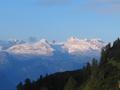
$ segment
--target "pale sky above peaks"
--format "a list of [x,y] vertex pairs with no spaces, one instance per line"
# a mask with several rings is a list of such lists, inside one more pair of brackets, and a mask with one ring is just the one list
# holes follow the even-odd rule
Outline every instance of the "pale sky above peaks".
[[100,38],[106,41],[112,41],[120,36],[120,0],[0,0],[0,39],[6,39],[13,38],[24,39],[29,37],[32,36],[40,38],[45,38],[51,40],[55,40],[53,39],[60,40],[65,40],[69,37],[74,36],[81,38]]

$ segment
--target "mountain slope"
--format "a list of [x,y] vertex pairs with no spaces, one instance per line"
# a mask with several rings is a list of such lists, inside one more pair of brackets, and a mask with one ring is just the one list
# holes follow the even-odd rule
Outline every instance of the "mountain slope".
[[47,55],[52,54],[53,50],[49,44],[49,43],[41,41],[37,42],[33,44],[25,44],[15,45],[9,48],[8,51],[12,52],[10,53],[21,54],[30,54],[33,55],[31,54],[35,55],[37,54],[38,55]]
[[106,47],[104,47],[102,51],[101,60],[99,62],[95,59],[92,60],[92,63],[87,63],[87,65],[81,69],[79,70],[67,72],[57,73],[50,75],[49,75],[45,77],[39,76],[41,77],[37,80],[33,82],[30,81],[30,79],[26,79],[25,83],[23,84],[18,84],[17,87],[18,90],[120,90],[120,56],[119,58],[120,50],[120,39],[119,39],[115,41],[111,47],[111,44],[106,45]]
[[[10,86],[15,86],[11,88],[14,88],[14,90],[16,85],[19,81],[23,81],[26,78],[28,77],[32,79],[36,79],[40,74],[42,75],[51,74],[56,72],[60,72],[74,70],[81,68],[87,63],[85,62],[91,62],[92,58],[94,57],[98,59],[99,59],[100,55],[100,50],[104,45],[104,43],[98,40],[97,41],[85,40],[81,40],[76,38],[74,39],[78,39],[74,41],[76,42],[68,43],[68,41],[67,41],[63,43],[59,42],[50,42],[44,39],[40,40],[41,41],[27,42],[22,42],[18,40],[14,42],[18,42],[16,43],[15,43],[6,48],[2,48],[0,52],[0,72],[2,72],[4,76],[5,75],[7,79],[2,79],[0,82],[0,83],[5,82],[11,82],[12,85]],[[77,47],[73,47],[73,48],[75,52],[74,54],[69,52],[69,51],[66,46],[66,44],[69,46],[78,46],[78,50],[76,52]],[[83,41],[86,47],[85,51],[80,49],[83,45],[82,46]],[[95,47],[96,45],[97,49],[96,48],[92,49],[89,47]],[[96,43],[92,46],[91,42],[92,42]],[[90,44],[91,45],[87,47],[88,44]],[[2,87],[0,87],[0,90],[2,90]],[[100,45],[102,47],[97,47]],[[8,88],[9,89],[4,89],[6,90],[10,89]],[[6,42],[5,45],[7,45]],[[87,49],[87,53],[86,51]],[[88,52],[89,50],[89,54]],[[69,44],[71,45],[68,45]]]
[[81,53],[79,54],[84,53],[89,53],[87,52],[93,53],[91,52],[98,51],[96,52],[101,51],[101,47],[102,48],[104,44],[101,40],[97,39],[90,39],[92,40],[84,39],[79,39],[75,37],[71,37],[71,39],[70,37],[64,45],[63,48],[66,48],[64,49],[68,50],[69,53],[74,54],[79,53],[77,54]]

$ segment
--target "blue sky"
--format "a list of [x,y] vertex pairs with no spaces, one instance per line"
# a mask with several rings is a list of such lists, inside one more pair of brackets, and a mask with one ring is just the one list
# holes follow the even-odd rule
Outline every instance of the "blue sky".
[[120,1],[118,0],[0,0],[0,39],[16,38],[21,39],[25,39],[31,36],[37,37],[40,38],[45,38],[51,40],[55,39],[58,40],[65,40],[69,37],[72,36],[76,36],[80,38],[100,38],[106,41],[111,41],[115,39],[120,36]]

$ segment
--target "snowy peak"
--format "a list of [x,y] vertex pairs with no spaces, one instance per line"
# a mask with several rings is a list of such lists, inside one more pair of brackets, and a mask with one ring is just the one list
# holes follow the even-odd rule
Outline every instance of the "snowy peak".
[[71,54],[75,54],[73,53],[78,54],[90,52],[96,51],[100,52],[102,47],[104,46],[104,42],[100,41],[102,40],[96,39],[90,39],[92,40],[86,39],[79,39],[75,37],[72,37],[68,39],[67,42],[65,42],[64,46],[62,47],[70,53]]
[[35,43],[31,44],[27,43],[18,45],[15,45],[9,48],[8,51],[16,54],[26,54],[39,55],[51,55],[54,50],[53,51],[53,47],[52,49],[50,45],[45,39],[44,41],[43,39]]
[[44,39],[38,40],[34,42],[26,42],[19,40],[12,40],[4,41],[0,41],[0,51],[4,50],[5,51],[10,52],[8,53],[18,54],[22,54],[37,55],[50,56],[54,54],[54,51],[59,51],[59,53],[66,53],[66,52],[70,54],[85,54],[89,52],[90,53],[94,53],[92,52],[96,53],[96,52],[100,53],[102,46],[103,48],[105,44],[102,40],[98,39],[80,39],[76,37],[72,37],[70,38],[65,42],[56,42],[55,40],[51,42],[47,41],[49,40]]
[[9,48],[14,45],[25,43],[24,41],[20,40],[13,39],[15,40],[11,39],[9,40],[0,40],[0,50],[5,50]]

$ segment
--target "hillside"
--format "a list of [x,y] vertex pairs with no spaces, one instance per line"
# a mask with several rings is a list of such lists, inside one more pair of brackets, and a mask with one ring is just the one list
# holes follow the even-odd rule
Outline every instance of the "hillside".
[[120,40],[118,39],[112,44],[110,44],[110,43],[103,48],[101,54],[101,60],[99,62],[95,59],[93,59],[91,63],[87,63],[86,66],[79,70],[69,72],[57,73],[51,75],[47,75],[43,77],[41,75],[40,78],[38,80],[34,81],[30,81],[30,79],[26,79],[24,84],[22,82],[17,85],[17,90],[120,90]]
[[[81,39],[73,37],[72,37],[67,40],[68,41],[62,42],[55,41],[51,42],[45,39],[35,40],[26,41],[20,40],[0,40],[0,79],[0,89],[1,90],[8,90],[11,86],[12,90],[16,90],[16,86],[19,82],[25,80],[23,79],[30,78],[31,80],[35,80],[36,79],[41,75],[45,76],[48,72],[48,74],[52,74],[58,72],[70,71],[75,70],[81,68],[85,65],[86,62],[91,62],[91,59],[94,57],[99,59],[100,57],[100,51],[102,47],[103,47],[105,43],[102,41],[98,39]],[[8,82],[10,84],[5,85],[6,87],[3,89],[4,86],[3,87],[4,82]],[[5,76],[5,78],[3,77],[1,76]],[[83,47],[84,45],[84,49]]]

